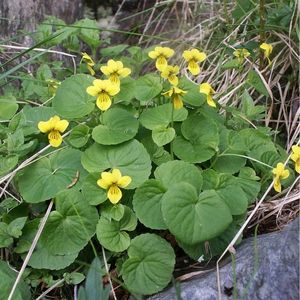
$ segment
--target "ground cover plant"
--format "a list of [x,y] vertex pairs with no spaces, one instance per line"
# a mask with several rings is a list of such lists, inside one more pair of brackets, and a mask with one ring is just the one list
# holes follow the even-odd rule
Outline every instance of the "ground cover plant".
[[[0,290],[4,291],[0,299],[41,299],[43,295],[59,289],[62,300],[73,295],[71,285],[80,286],[76,294],[79,299],[108,299],[113,283],[118,283],[137,298],[159,292],[171,282],[177,254],[184,253],[196,261],[209,261],[223,252],[246,220],[248,208],[272,185],[271,196],[292,185],[300,169],[300,148],[297,142],[297,134],[290,138],[291,144],[286,148],[278,131],[264,125],[270,109],[262,102],[275,97],[265,75],[281,65],[277,56],[280,51],[279,40],[265,34],[249,36],[249,41],[230,41],[218,49],[181,45],[177,47],[164,43],[145,48],[123,44],[99,48],[99,34],[93,21],[85,19],[69,27],[62,27],[61,21],[51,18],[39,27],[37,41],[49,46],[60,44],[81,54],[77,66],[64,68],[61,60],[49,61],[38,53],[2,75],[4,96],[0,98],[0,140],[1,190],[0,217],[1,279]],[[25,74],[20,67],[39,59],[33,75]],[[9,79],[16,70],[21,86],[17,92]],[[4,261],[12,261],[14,267],[23,268],[18,277]],[[234,84],[220,89],[229,76]],[[109,285],[95,284],[102,276]],[[220,65],[213,60],[212,55],[218,57]],[[239,5],[232,13],[240,14]],[[288,24],[292,21],[292,10]],[[22,98],[32,100],[20,102]],[[292,73],[289,83],[294,80]]]

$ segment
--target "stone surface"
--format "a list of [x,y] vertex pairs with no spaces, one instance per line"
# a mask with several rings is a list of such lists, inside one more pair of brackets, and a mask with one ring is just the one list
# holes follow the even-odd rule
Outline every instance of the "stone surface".
[[[237,295],[236,299],[269,300],[295,300],[299,299],[299,218],[289,224],[281,231],[258,236],[256,241],[252,238],[247,239],[240,244],[237,248],[236,259],[236,277]],[[217,295],[216,272],[211,272],[200,277],[181,283],[180,287],[182,300],[214,300],[218,298]],[[233,295],[229,296],[224,292],[227,287],[227,292],[232,290],[233,282],[233,268],[231,262],[221,268],[221,276],[222,298],[224,300],[233,299]],[[176,300],[176,295],[173,287],[161,293],[150,297],[149,300]]]

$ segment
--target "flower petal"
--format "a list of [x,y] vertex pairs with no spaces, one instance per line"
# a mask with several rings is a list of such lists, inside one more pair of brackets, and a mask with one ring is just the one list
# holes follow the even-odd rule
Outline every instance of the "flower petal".
[[53,129],[52,124],[53,123],[49,120],[50,121],[40,121],[38,124],[38,129],[43,133],[44,133],[48,132]]
[[70,123],[66,120],[61,120],[57,122],[54,128],[54,130],[57,130],[62,133],[66,130],[69,124]]
[[207,95],[207,104],[212,107],[216,107],[216,104],[213,100],[212,96],[211,95]]
[[119,202],[120,201],[122,197],[122,193],[118,186],[116,185],[112,185],[109,189],[107,194],[108,198],[109,199],[111,203],[115,204]]
[[177,95],[175,95],[173,99],[173,103],[174,109],[175,109],[177,110],[182,108],[183,106],[183,102],[179,96]]
[[116,183],[121,179],[122,175],[119,169],[113,169],[111,175],[112,173],[113,182]]
[[119,70],[118,73],[120,76],[124,78],[125,77],[126,77],[131,74],[131,69],[129,68],[123,68]]
[[178,77],[176,75],[172,74],[168,77],[168,81],[171,82],[169,83],[175,86],[179,85],[178,84]]
[[93,66],[87,65],[87,67],[91,75],[94,76],[95,74],[95,72],[92,67]]
[[276,192],[281,192],[281,185],[280,180],[278,176],[277,175],[274,179],[274,188]]
[[130,184],[132,180],[130,176],[125,176],[121,177],[118,181],[117,184],[119,187],[124,188],[128,186]]
[[54,131],[50,131],[50,133],[48,135],[49,144],[53,147],[59,147],[61,144],[63,140],[61,134],[56,130],[52,130]]
[[99,109],[103,111],[105,111],[111,106],[112,102],[108,94],[103,92],[102,94],[101,92],[97,99],[96,104]]
[[200,72],[200,68],[198,64],[196,63],[194,59],[193,59],[189,61],[188,65],[188,69],[194,76],[199,74]]
[[295,163],[295,168],[296,172],[300,174],[300,157]]
[[101,175],[101,179],[103,179],[106,183],[109,186],[113,184],[114,183],[114,179],[112,173],[110,172],[102,172]]
[[97,96],[99,92],[100,91],[98,87],[94,86],[91,86],[87,87],[86,91],[89,95],[93,96]]
[[156,59],[159,55],[159,53],[155,51],[150,51],[148,54],[149,57],[153,59]]
[[167,61],[165,57],[161,55],[161,56],[158,57],[156,61],[156,66],[157,70],[162,71],[167,65]]
[[108,76],[111,74],[110,69],[108,66],[104,66],[100,67],[101,72],[105,75]]
[[107,183],[109,182],[107,181],[102,178],[98,180],[97,181],[97,185],[102,188],[105,189],[106,189],[111,185]]

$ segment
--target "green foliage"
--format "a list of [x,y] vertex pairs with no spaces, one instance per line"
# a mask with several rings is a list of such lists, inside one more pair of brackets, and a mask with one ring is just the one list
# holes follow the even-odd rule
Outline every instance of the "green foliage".
[[[180,76],[177,88],[150,68],[148,52],[140,47],[122,44],[98,48],[107,41],[99,39],[98,23],[85,18],[69,26],[55,17],[49,17],[37,28],[36,42],[50,47],[59,44],[71,51],[92,53],[95,64],[87,65],[83,58],[73,70],[62,62],[49,60],[35,55],[0,76],[5,79],[16,71],[20,82],[20,91],[6,83],[0,101],[0,167],[1,185],[13,175],[10,195],[0,202],[0,247],[6,249],[16,260],[16,267],[25,258],[31,246],[49,202],[53,200],[54,206],[29,261],[26,280],[36,289],[40,283],[51,286],[61,277],[65,284],[79,284],[85,280],[78,293],[78,300],[109,299],[109,289],[102,284],[102,262],[96,256],[87,273],[81,270],[103,246],[107,251],[109,264],[117,270],[127,289],[136,295],[150,295],[163,289],[171,280],[175,262],[174,250],[164,236],[171,234],[175,245],[180,247],[193,259],[209,260],[223,252],[245,220],[248,208],[264,191],[273,178],[272,169],[289,156],[274,140],[272,130],[260,126],[266,115],[266,108],[256,102],[268,99],[270,90],[259,71],[259,45],[256,38],[234,48],[246,48],[251,52],[247,64],[233,57],[217,64],[220,68],[211,81],[218,92],[211,95],[216,107],[210,107],[209,96],[199,90],[199,82],[204,83],[205,72],[198,77]],[[217,86],[222,70],[231,76],[234,72],[244,79],[233,98],[239,104],[222,102],[235,86],[230,86],[228,90]],[[109,70],[109,59],[122,62],[124,67],[132,71],[126,77],[124,69],[116,82],[107,80],[104,89],[95,79],[108,79],[106,75],[99,73],[99,68]],[[281,4],[276,12],[271,5],[268,17],[272,26],[279,22],[284,26],[292,19],[290,6]],[[233,12],[233,19],[238,20],[253,12],[251,26],[256,24],[253,2],[239,0]],[[7,296],[16,276],[0,261],[0,290]],[[30,299],[28,286],[21,282],[15,294],[15,299]],[[20,71],[23,66],[37,60],[35,71],[30,75]],[[59,149],[47,146],[53,137],[63,139]],[[288,166],[290,177],[281,181],[283,187],[288,186],[294,177],[292,167]],[[69,126],[63,130],[51,118],[58,117]],[[222,55],[233,55],[232,48],[225,46]],[[116,95],[113,91],[118,80],[120,90]],[[119,73],[113,68],[110,75],[114,78]],[[91,68],[96,72],[93,76],[86,74]],[[109,107],[99,107],[109,102]],[[94,57],[98,53],[101,59]]]
[[122,267],[122,272],[124,281],[129,290],[133,291],[138,293],[142,291],[147,295],[155,293],[161,290],[170,282],[175,262],[175,255],[173,249],[165,240],[154,234],[142,234],[132,240],[131,244],[128,250],[128,258],[124,263]]

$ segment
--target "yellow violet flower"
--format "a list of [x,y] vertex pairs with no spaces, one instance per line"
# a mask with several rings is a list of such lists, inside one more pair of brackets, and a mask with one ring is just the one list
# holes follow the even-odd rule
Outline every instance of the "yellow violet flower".
[[167,65],[162,71],[161,73],[161,77],[168,80],[173,86],[177,86],[178,84],[178,79],[177,75],[179,72],[179,66],[176,65],[176,66]]
[[82,54],[82,59],[86,64],[89,71],[92,76],[96,75],[95,74],[95,70],[94,72],[93,68],[95,64],[95,63],[91,57],[85,52],[80,53]]
[[272,172],[274,176],[274,188],[276,192],[281,192],[281,184],[280,180],[285,179],[289,177],[289,170],[285,169],[283,163],[278,163],[276,167],[276,168],[273,169]]
[[128,186],[131,182],[132,180],[130,176],[122,176],[122,175],[119,169],[113,169],[112,172],[103,172],[101,173],[101,177],[97,182],[98,186],[99,186],[107,191],[108,189],[107,196],[111,203],[115,204],[119,202],[121,200],[122,196],[122,192],[119,188],[124,188]]
[[120,84],[120,77],[126,77],[131,73],[131,69],[127,68],[124,68],[123,63],[120,61],[115,61],[111,59],[108,61],[106,66],[102,66],[100,69],[103,74],[109,77],[109,80],[116,84]]
[[119,93],[120,89],[120,86],[116,84],[109,80],[105,80],[95,79],[92,86],[87,87],[86,91],[89,95],[93,96],[97,96],[96,104],[100,110],[104,111],[108,109],[111,106],[112,102],[110,96],[113,96]]
[[271,64],[271,61],[269,57],[273,50],[273,48],[271,44],[263,43],[260,45],[260,49],[264,52],[264,56],[268,61],[269,64]]
[[156,59],[156,68],[160,71],[162,71],[167,65],[167,59],[174,55],[174,50],[168,47],[155,47],[155,49],[154,50],[149,52],[148,55],[150,58],[155,59]]
[[188,70],[194,75],[198,75],[200,72],[200,68],[198,64],[199,62],[203,62],[206,58],[207,57],[205,53],[200,51],[196,49],[191,49],[193,50],[187,50],[183,52],[183,57],[188,63]]
[[43,133],[49,133],[48,136],[49,144],[53,147],[59,147],[61,144],[63,139],[62,138],[61,133],[63,133],[67,128],[69,124],[70,123],[66,120],[62,120],[57,116],[53,116],[47,121],[40,121],[38,124],[38,129]]
[[300,146],[296,145],[292,146],[292,152],[293,152],[291,156],[291,158],[295,163],[295,169],[297,173],[300,173]]
[[183,106],[183,101],[181,100],[181,96],[187,93],[187,91],[185,91],[175,86],[174,85],[171,89],[161,94],[172,98],[174,109],[181,109]]
[[250,52],[247,49],[243,48],[242,49],[238,49],[233,52],[233,54],[238,60],[241,65],[244,62],[245,58],[249,57],[250,56]]
[[216,107],[216,105],[214,101],[213,100],[212,96],[215,92],[215,91],[211,86],[209,83],[201,83],[199,87],[199,92],[205,94],[207,97],[207,104],[212,107]]

